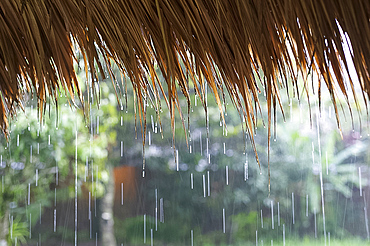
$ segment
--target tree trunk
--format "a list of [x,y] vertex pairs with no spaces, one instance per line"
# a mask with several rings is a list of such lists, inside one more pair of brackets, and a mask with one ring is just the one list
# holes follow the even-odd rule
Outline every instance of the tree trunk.
[[102,196],[100,210],[101,208],[101,217],[100,221],[101,235],[102,245],[107,246],[116,246],[116,240],[114,234],[114,223],[113,216],[114,194],[114,179],[113,168],[108,166],[107,166],[110,178],[106,186],[106,192],[104,196],[103,197]]

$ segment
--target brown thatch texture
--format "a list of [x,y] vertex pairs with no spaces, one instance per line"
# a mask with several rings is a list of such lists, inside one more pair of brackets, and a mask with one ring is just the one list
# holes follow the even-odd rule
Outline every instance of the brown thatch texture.
[[[97,79],[97,74],[106,69],[112,77],[110,64],[115,63],[130,77],[136,91],[140,109],[144,111],[142,103],[148,90],[156,104],[164,90],[154,71],[154,65],[158,65],[164,75],[168,90],[165,100],[173,115],[178,104],[177,91],[179,87],[188,99],[188,76],[194,81],[197,94],[204,100],[205,82],[214,94],[221,110],[222,87],[226,89],[245,118],[248,133],[253,132],[258,106],[258,94],[264,89],[267,96],[269,126],[274,108],[280,106],[279,87],[288,86],[288,79],[296,88],[297,76],[302,75],[305,80],[310,72],[316,72],[322,80],[316,82],[320,90],[325,82],[332,98],[337,113],[336,100],[338,93],[343,93],[345,97],[354,92],[352,80],[346,80],[348,68],[343,47],[344,42],[352,46],[351,54],[365,101],[370,97],[370,0],[364,0],[139,0],[1,0],[0,8],[0,128],[6,131],[8,117],[14,113],[22,98],[23,92],[33,90],[38,96],[39,107],[41,111],[48,95],[56,99],[58,90],[63,89],[74,95],[81,96],[73,65],[77,46],[82,54],[93,81]],[[257,88],[256,75],[265,82],[263,88]],[[341,35],[341,28],[347,36]],[[181,63],[186,69],[182,70]]]

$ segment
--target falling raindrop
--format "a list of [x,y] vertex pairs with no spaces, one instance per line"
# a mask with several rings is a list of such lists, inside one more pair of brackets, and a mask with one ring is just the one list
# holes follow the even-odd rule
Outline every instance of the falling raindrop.
[[155,229],[157,232],[158,228],[158,191],[159,190],[155,189]]
[[36,169],[36,188],[38,185],[38,169]]
[[57,212],[55,208],[54,210],[54,217],[53,215],[54,220],[53,225],[54,225],[53,229],[54,227],[54,232],[56,232],[56,224],[57,226],[56,220],[57,216],[56,218],[56,212]]
[[190,178],[191,189],[193,190],[194,188],[194,180],[193,173],[191,173]]
[[211,190],[210,185],[211,187],[210,182],[210,175],[208,170],[207,173],[207,186],[208,190],[207,188],[208,194],[208,196],[211,196]]
[[19,147],[19,133],[17,136],[17,147]]
[[292,223],[295,224],[295,220],[294,207],[294,193],[292,193]]
[[31,212],[29,218],[30,218],[30,222],[29,225],[30,223],[29,228],[29,237],[31,240],[32,232],[32,225],[31,227],[32,223],[32,219]]
[[90,225],[89,227],[90,231],[90,239],[92,239],[92,219],[91,204],[91,192],[89,192],[89,204],[88,213],[88,217]]
[[271,201],[271,217],[272,229],[274,229],[274,213],[273,210],[274,212],[273,205],[273,201]]
[[163,202],[163,198],[160,198],[160,222],[163,223],[164,223],[164,211]]
[[258,246],[258,231],[256,229],[256,235],[255,233],[256,237],[256,246]]
[[146,244],[146,215],[145,213],[143,217],[144,217],[143,221],[144,219],[144,229],[143,227],[144,235],[143,236],[144,244]]
[[206,186],[205,175],[202,175],[203,179],[203,196],[206,197]]
[[40,202],[39,207],[39,221],[40,225],[41,223],[42,219],[41,221],[42,217],[42,207]]
[[30,182],[28,185],[28,205],[30,205]]
[[193,230],[191,230],[191,246],[194,246],[194,239]]
[[278,207],[278,226],[280,226],[280,209],[279,202],[277,203]]
[[283,245],[285,246],[285,224],[283,224]]
[[222,220],[223,224],[223,233],[226,233],[226,217],[225,219],[226,215],[225,212],[225,208],[223,208]]
[[123,148],[124,150],[123,145],[123,141],[121,141],[120,150],[120,156],[123,157]]
[[[30,146],[30,163],[32,163],[32,143]],[[2,164],[2,161],[1,162]]]
[[121,205],[123,205],[124,201],[124,185],[125,184],[121,183]]
[[226,177],[226,185],[229,185],[229,169],[227,165],[226,167],[226,175],[225,173]]
[[153,134],[155,130],[154,128],[154,124],[153,115],[151,115],[151,122],[152,130]]
[[153,229],[151,229],[151,246],[153,246]]
[[260,211],[261,227],[262,229],[263,227],[263,217],[262,208]]
[[179,156],[177,148],[176,151],[176,157],[175,162],[176,160],[176,170],[178,173],[179,169]]
[[249,177],[247,176],[249,176],[248,171],[248,161],[246,161],[244,165],[244,181],[247,181]]

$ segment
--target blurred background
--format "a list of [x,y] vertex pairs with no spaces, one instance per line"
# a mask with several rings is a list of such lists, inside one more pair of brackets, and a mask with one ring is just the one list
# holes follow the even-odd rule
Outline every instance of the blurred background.
[[[273,113],[271,142],[268,148],[268,128],[266,99],[260,94],[261,108],[255,135],[249,137],[239,114],[232,101],[225,95],[225,126],[212,94],[208,93],[207,105],[203,105],[193,92],[190,109],[185,99],[180,97],[181,114],[177,113],[173,137],[168,109],[164,104],[160,113],[153,110],[151,98],[147,99],[146,118],[142,118],[129,80],[122,77],[114,89],[110,80],[102,80],[99,85],[99,98],[90,98],[89,112],[76,108],[63,92],[59,95],[58,106],[52,102],[44,108],[44,115],[37,115],[37,100],[30,94],[28,102],[12,121],[9,139],[1,135],[0,162],[1,185],[0,200],[0,235],[3,245],[214,245],[350,245],[369,245],[368,217],[370,146],[368,122],[364,108],[361,112],[349,112],[344,98],[338,116],[342,125],[339,131],[334,109],[328,95],[323,94],[320,108],[312,95],[310,103],[303,92],[300,99],[290,98],[282,92],[284,115],[279,111]],[[259,162],[257,162],[250,137],[255,141]],[[310,94],[317,93],[317,88],[308,88]],[[86,81],[82,68],[79,80]]]

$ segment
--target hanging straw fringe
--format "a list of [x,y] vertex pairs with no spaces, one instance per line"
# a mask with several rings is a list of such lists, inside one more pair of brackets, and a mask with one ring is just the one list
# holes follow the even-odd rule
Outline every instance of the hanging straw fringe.
[[[235,105],[239,109],[246,123],[246,129],[254,146],[253,133],[258,120],[255,114],[260,106],[258,96],[261,90],[265,90],[268,110],[269,144],[271,135],[271,116],[278,106],[282,108],[279,88],[291,86],[299,93],[297,80],[298,76],[304,77],[304,90],[308,88],[307,76],[314,72],[320,78],[317,82],[319,104],[323,82],[328,88],[338,120],[337,97],[341,93],[347,101],[350,94],[354,96],[357,106],[358,102],[354,87],[354,80],[359,82],[366,106],[370,95],[370,0],[343,1],[339,0],[142,0],[65,0],[61,1],[45,0],[6,0],[0,2],[0,126],[5,133],[8,126],[8,118],[15,114],[16,108],[21,105],[23,95],[28,91],[36,94],[41,118],[48,95],[56,101],[59,91],[66,91],[74,102],[76,95],[82,102],[82,96],[74,67],[77,51],[83,56],[87,78],[91,78],[92,87],[97,86],[98,74],[104,77],[108,74],[115,80],[111,64],[116,64],[130,79],[136,92],[141,125],[145,120],[145,103],[150,94],[157,108],[161,97],[170,109],[173,125],[175,108],[180,109],[177,88],[180,88],[190,104],[188,78],[192,80],[197,94],[205,106],[205,82],[213,93],[223,118],[221,103],[223,92],[222,88],[226,88]],[[348,59],[353,61],[357,74],[357,79],[349,76]],[[166,81],[160,82],[155,71],[157,65]],[[350,46],[350,57],[345,56],[345,45]],[[257,80],[262,80],[263,88],[258,87]],[[163,87],[166,82],[167,94]]]

